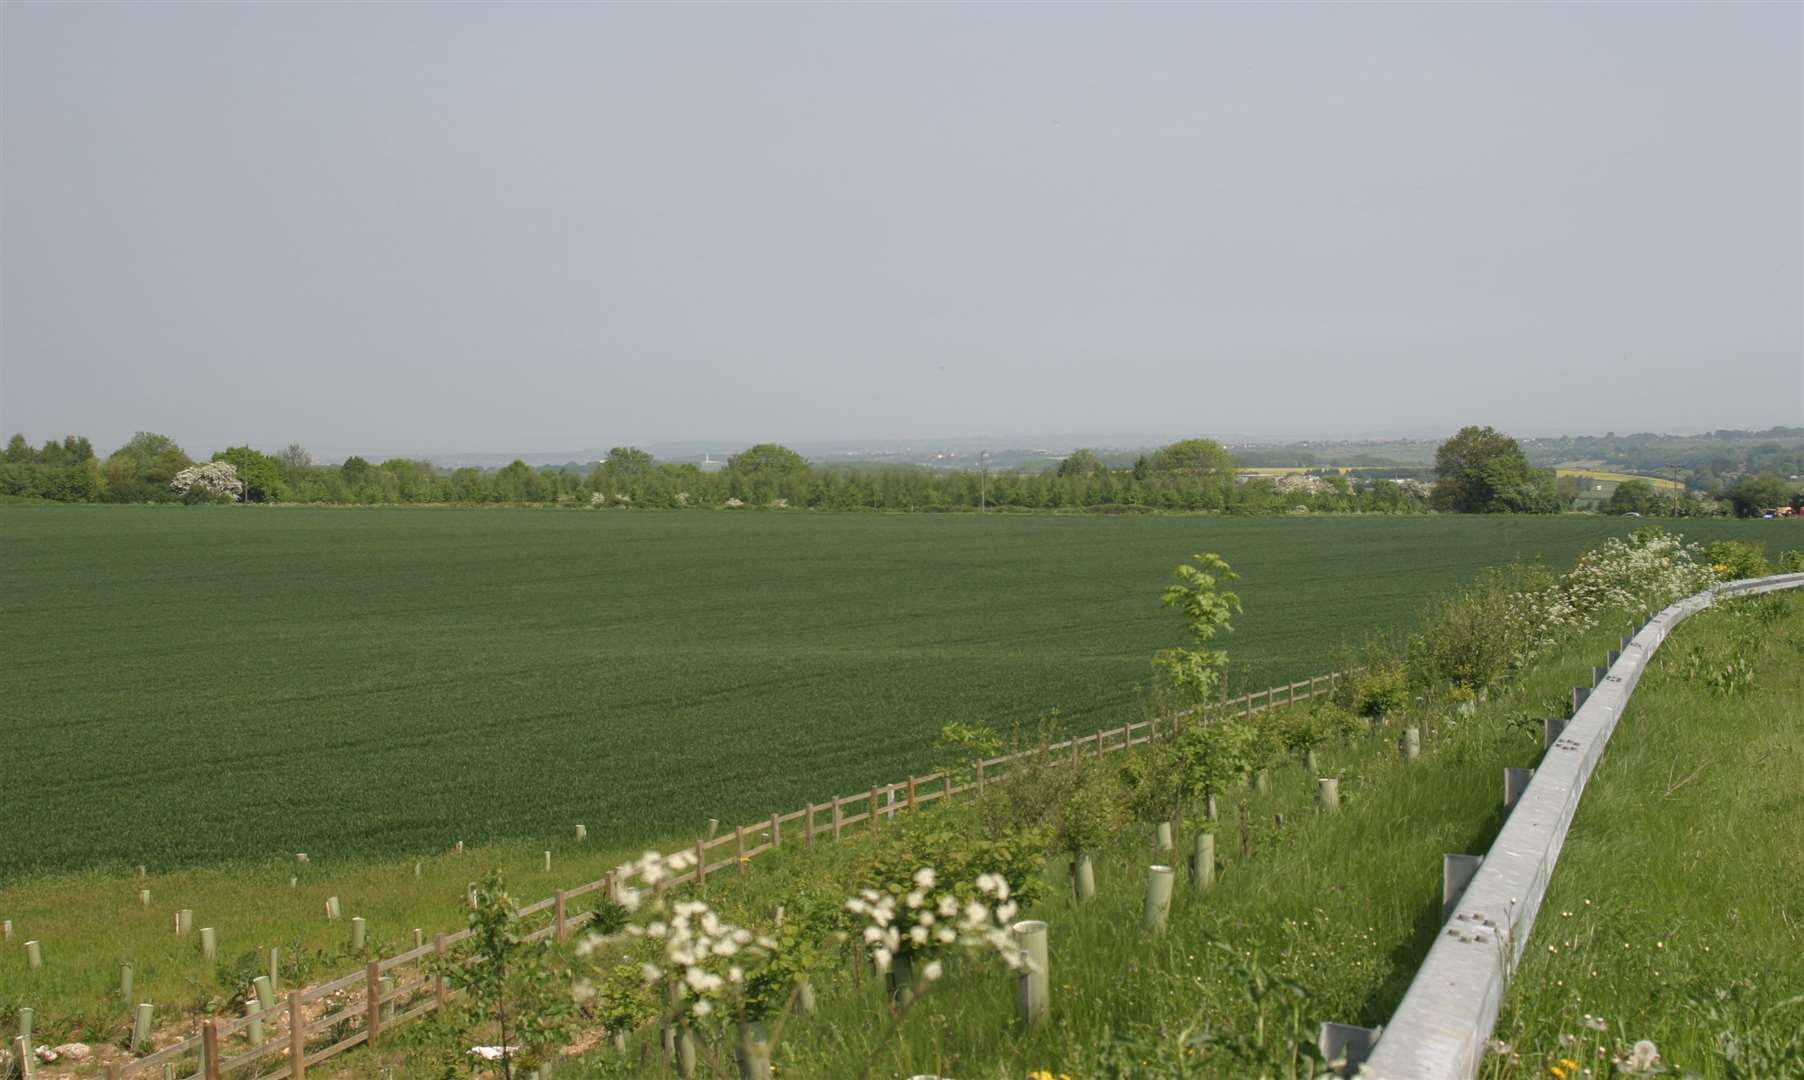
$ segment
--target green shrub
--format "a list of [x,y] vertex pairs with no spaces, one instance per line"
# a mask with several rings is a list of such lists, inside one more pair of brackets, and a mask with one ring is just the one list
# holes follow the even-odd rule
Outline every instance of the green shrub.
[[1063,768],[1065,782],[1056,790],[1047,792],[1047,797],[1057,801],[1052,823],[1051,850],[1075,855],[1099,850],[1118,834],[1128,818],[1128,809],[1118,775],[1092,761]]
[[1775,570],[1779,573],[1791,573],[1804,572],[1804,550],[1794,549],[1781,552],[1775,562]]
[[1403,712],[1409,702],[1409,671],[1402,663],[1394,662],[1383,666],[1369,669],[1356,678],[1353,690],[1353,713],[1375,721]]
[[1708,558],[1714,572],[1723,580],[1733,580],[1765,576],[1770,572],[1765,555],[1764,545],[1758,542],[1725,540],[1710,545]]

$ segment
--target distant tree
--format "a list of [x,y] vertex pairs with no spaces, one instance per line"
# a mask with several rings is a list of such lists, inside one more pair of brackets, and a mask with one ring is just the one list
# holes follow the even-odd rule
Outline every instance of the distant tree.
[[1432,494],[1435,507],[1449,511],[1476,513],[1523,512],[1552,512],[1558,509],[1558,491],[1552,470],[1537,470],[1531,466],[1519,442],[1489,427],[1467,426],[1437,449],[1435,467],[1438,479]]
[[280,501],[287,497],[288,487],[286,474],[279,459],[246,446],[238,446],[219,451],[211,459],[216,462],[228,462],[235,467],[237,479],[243,483],[245,500],[252,502],[269,502]]
[[496,498],[502,501],[520,502],[528,499],[528,482],[533,475],[533,470],[521,460],[516,459],[497,471],[494,480]]
[[1652,512],[1659,500],[1656,491],[1651,481],[1636,479],[1620,482],[1606,504],[1607,512],[1614,514],[1624,514],[1628,513],[1645,514]]
[[186,456],[172,439],[164,435],[142,431],[137,433],[108,459],[124,457],[136,463],[142,472],[148,470],[160,462],[171,459],[173,455],[179,455],[186,461]]
[[648,452],[635,447],[614,447],[609,450],[605,464],[607,476],[617,484],[628,485],[642,480],[655,468],[655,458]]
[[745,477],[780,478],[807,469],[807,461],[789,448],[776,444],[758,444],[730,457],[727,464],[727,471]]
[[340,467],[341,476],[345,484],[354,491],[369,487],[374,479],[376,470],[372,464],[362,457],[354,455],[345,460]]
[[1789,485],[1775,473],[1760,473],[1741,478],[1726,494],[1738,517],[1757,517],[1764,511],[1789,505],[1793,493]]
[[1060,462],[1057,468],[1057,475],[1066,478],[1076,477],[1081,478],[1090,477],[1107,471],[1105,466],[1092,449],[1081,448],[1075,450]]
[[16,433],[9,441],[3,454],[0,454],[0,459],[12,464],[31,464],[37,462],[37,455],[22,433]]
[[312,467],[313,462],[309,452],[298,443],[290,443],[278,456],[281,466],[288,477],[293,480]]
[[109,456],[105,468],[109,497],[126,501],[165,499],[170,497],[168,485],[175,475],[193,464],[186,453],[169,437],[155,433],[138,432],[123,446]]
[[1232,475],[1235,465],[1233,456],[1216,441],[1202,438],[1179,441],[1164,447],[1141,459],[1136,468],[1136,477],[1142,479],[1186,480],[1201,483],[1223,479]]

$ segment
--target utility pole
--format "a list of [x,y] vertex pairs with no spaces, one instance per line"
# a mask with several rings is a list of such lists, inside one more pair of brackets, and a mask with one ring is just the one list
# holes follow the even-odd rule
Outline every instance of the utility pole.
[[980,464],[980,513],[987,513],[987,464],[990,456],[989,451],[986,449],[981,451],[979,456]]

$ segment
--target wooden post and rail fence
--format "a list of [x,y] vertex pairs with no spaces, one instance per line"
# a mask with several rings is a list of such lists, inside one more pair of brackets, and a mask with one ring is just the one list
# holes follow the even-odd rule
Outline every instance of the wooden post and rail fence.
[[[452,995],[444,977],[427,971],[424,960],[444,961],[451,947],[472,936],[467,930],[435,936],[432,941],[394,956],[371,961],[362,969],[325,983],[287,993],[283,1009],[205,1020],[199,1033],[148,1055],[106,1067],[110,1080],[162,1071],[167,1065],[198,1066],[193,1072],[177,1072],[185,1080],[216,1080],[230,1073],[270,1080],[304,1077],[306,1070],[362,1044],[378,1045],[384,1032],[446,1006]],[[855,826],[878,827],[895,816],[968,793],[979,796],[1017,760],[1044,756],[1057,763],[1126,750],[1170,733],[1194,709],[973,762],[966,783],[949,770],[873,786],[869,791],[817,803],[698,839],[691,849],[695,867],[658,883],[658,890],[688,884],[703,892],[709,878],[725,870],[744,874],[752,860],[784,846],[785,832],[805,845],[839,840]],[[1200,710],[1208,717],[1244,717],[1329,694],[1353,670],[1323,675],[1219,702]],[[593,912],[568,913],[570,902],[604,889],[611,898],[622,881],[616,871],[519,909],[521,919],[550,914],[548,923],[525,936],[530,942],[554,936],[561,943],[593,917]]]

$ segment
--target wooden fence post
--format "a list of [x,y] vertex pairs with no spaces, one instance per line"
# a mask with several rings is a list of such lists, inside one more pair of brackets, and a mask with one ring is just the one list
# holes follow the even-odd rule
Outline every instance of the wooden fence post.
[[373,1048],[377,1045],[380,1033],[380,1003],[381,995],[379,962],[371,961],[367,964],[366,1029],[368,1033],[367,1044]]
[[217,1021],[209,1017],[204,1023],[202,1029],[203,1075],[206,1080],[220,1080],[220,1051]]
[[912,812],[916,809],[917,802],[916,797],[916,777],[912,774],[908,777],[907,786],[907,809]]
[[[290,1062],[289,1077],[298,1080],[304,1076],[306,1048],[305,1018],[301,991],[290,991],[288,1003],[289,1022]],[[441,957],[443,954],[443,934],[439,937]],[[441,996],[443,991],[443,976],[439,979]]]
[[980,757],[976,763],[976,780],[977,792],[980,797],[984,794],[984,760]]
[[698,839],[696,846],[696,855],[697,861],[696,878],[698,893],[704,892],[705,887],[705,879],[707,871],[706,860],[706,839]]
[[439,962],[440,969],[434,979],[434,991],[437,1009],[443,1010],[448,1003],[448,989],[447,982],[443,969],[448,954],[447,935],[441,932],[435,935],[435,954]]
[[837,843],[841,838],[843,823],[842,801],[840,796],[835,795],[833,799],[832,812],[832,837]]
[[881,821],[879,807],[878,787],[874,785],[871,789],[869,797],[870,807],[870,821],[872,829],[878,827]]
[[815,806],[811,801],[807,803],[805,814],[805,847],[812,847],[815,833]]
[[562,945],[568,941],[568,930],[566,918],[566,894],[564,890],[560,889],[554,893],[554,932],[556,940]]
[[746,870],[746,861],[745,832],[743,824],[735,827],[736,864],[740,874],[744,874]]
[[770,830],[771,838],[770,843],[772,848],[780,848],[782,843],[781,834],[781,825],[780,814],[773,812],[770,821]]

